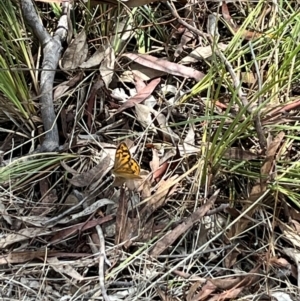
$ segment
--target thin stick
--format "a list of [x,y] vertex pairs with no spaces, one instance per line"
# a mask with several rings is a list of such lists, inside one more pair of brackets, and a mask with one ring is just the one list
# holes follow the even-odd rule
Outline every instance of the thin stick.
[[102,294],[103,297],[105,301],[110,301],[110,299],[107,294],[107,292],[105,286],[105,271],[104,262],[106,262],[109,266],[111,265],[109,261],[106,256],[105,249],[105,241],[102,229],[98,224],[96,227],[97,233],[99,237],[100,245],[99,264],[99,282]]

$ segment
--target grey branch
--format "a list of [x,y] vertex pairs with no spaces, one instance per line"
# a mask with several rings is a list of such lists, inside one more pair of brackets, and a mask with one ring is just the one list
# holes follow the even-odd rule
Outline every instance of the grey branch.
[[68,26],[67,18],[68,16],[69,4],[68,0],[63,2],[63,13],[59,21],[57,30],[52,38],[42,24],[35,9],[31,0],[22,0],[21,3],[23,14],[26,21],[41,44],[43,48],[43,56],[42,69],[40,77],[40,102],[42,119],[45,133],[45,138],[38,152],[49,152],[57,150],[59,147],[59,139],[58,130],[56,122],[56,116],[53,103],[53,84],[57,66],[62,52],[62,42],[64,42],[67,36]]

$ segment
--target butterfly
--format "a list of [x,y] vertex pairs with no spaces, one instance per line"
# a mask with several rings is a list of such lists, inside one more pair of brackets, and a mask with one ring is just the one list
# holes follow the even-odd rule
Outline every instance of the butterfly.
[[141,179],[140,174],[140,167],[137,161],[133,158],[132,159],[128,146],[123,141],[117,148],[116,150],[114,166],[112,172],[116,177],[127,179]]

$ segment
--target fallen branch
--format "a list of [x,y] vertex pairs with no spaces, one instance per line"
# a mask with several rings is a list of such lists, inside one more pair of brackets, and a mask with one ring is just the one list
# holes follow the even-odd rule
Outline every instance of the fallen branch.
[[59,136],[56,121],[56,116],[53,104],[53,86],[56,70],[62,51],[62,43],[66,40],[68,29],[67,15],[69,10],[69,2],[65,1],[62,3],[63,13],[58,23],[57,29],[52,38],[42,24],[39,18],[31,0],[22,0],[21,5],[24,17],[26,21],[39,41],[43,48],[43,56],[42,69],[40,77],[40,92],[39,90],[40,98],[39,97],[40,103],[42,119],[45,133],[45,139],[37,152],[49,152],[57,150],[59,146]]

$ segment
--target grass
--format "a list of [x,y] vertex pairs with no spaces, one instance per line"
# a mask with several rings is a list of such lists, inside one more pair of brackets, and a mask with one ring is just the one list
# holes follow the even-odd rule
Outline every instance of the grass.
[[[69,295],[69,300],[100,300],[104,278],[108,296],[122,300],[211,300],[213,295],[219,299],[243,300],[257,298],[267,293],[271,297],[277,290],[296,298],[299,294],[296,277],[291,270],[297,265],[288,250],[293,247],[297,253],[300,202],[299,179],[299,125],[297,108],[287,110],[288,105],[298,102],[300,96],[293,92],[299,78],[299,8],[295,2],[278,1],[276,7],[263,1],[228,4],[228,11],[236,26],[232,24],[216,3],[207,1],[205,8],[196,3],[188,10],[181,1],[174,4],[178,14],[191,25],[205,33],[209,13],[218,13],[218,36],[207,38],[192,33],[178,53],[182,28],[164,3],[155,3],[129,8],[120,4],[114,7],[107,4],[79,3],[71,14],[75,35],[86,29],[90,56],[102,45],[111,45],[116,56],[113,80],[109,87],[99,88],[93,96],[93,90],[99,80],[99,66],[67,73],[57,70],[54,89],[82,74],[76,84],[68,88],[55,102],[62,151],[54,153],[32,153],[43,138],[42,122],[38,102],[40,49],[25,25],[17,2],[7,1],[0,6],[0,138],[1,144],[0,190],[3,233],[0,242],[3,259],[0,279],[3,289],[9,280],[12,288],[6,295],[17,300],[26,294],[42,301],[45,296],[57,300]],[[166,73],[152,94],[154,101],[142,124],[134,107],[115,115],[123,100],[152,81],[143,82],[132,76],[135,68],[121,56],[125,53],[150,54],[176,63],[199,46],[208,46],[211,42],[214,50],[212,56],[188,65],[206,74],[200,82]],[[114,186],[111,171],[116,144],[125,140],[135,146],[131,150],[149,179],[146,185],[137,182]],[[37,8],[49,32],[53,32],[61,12],[60,6],[37,3]],[[93,204],[102,199],[112,200],[116,205],[101,205],[94,209]],[[103,250],[105,242],[105,253],[111,264],[98,265]],[[89,215],[76,220],[73,214],[87,210]],[[217,47],[219,41],[229,45],[221,54]],[[242,78],[244,73],[253,76],[254,82]],[[98,226],[106,234],[101,241]],[[110,222],[101,222],[102,217],[111,217]],[[159,246],[161,250],[154,256],[151,252]],[[284,109],[284,113],[274,113],[276,109]],[[183,90],[183,96],[178,98],[178,90]],[[98,225],[89,226],[98,219]],[[262,133],[267,143],[263,145]],[[111,96],[118,92],[119,98]]]

